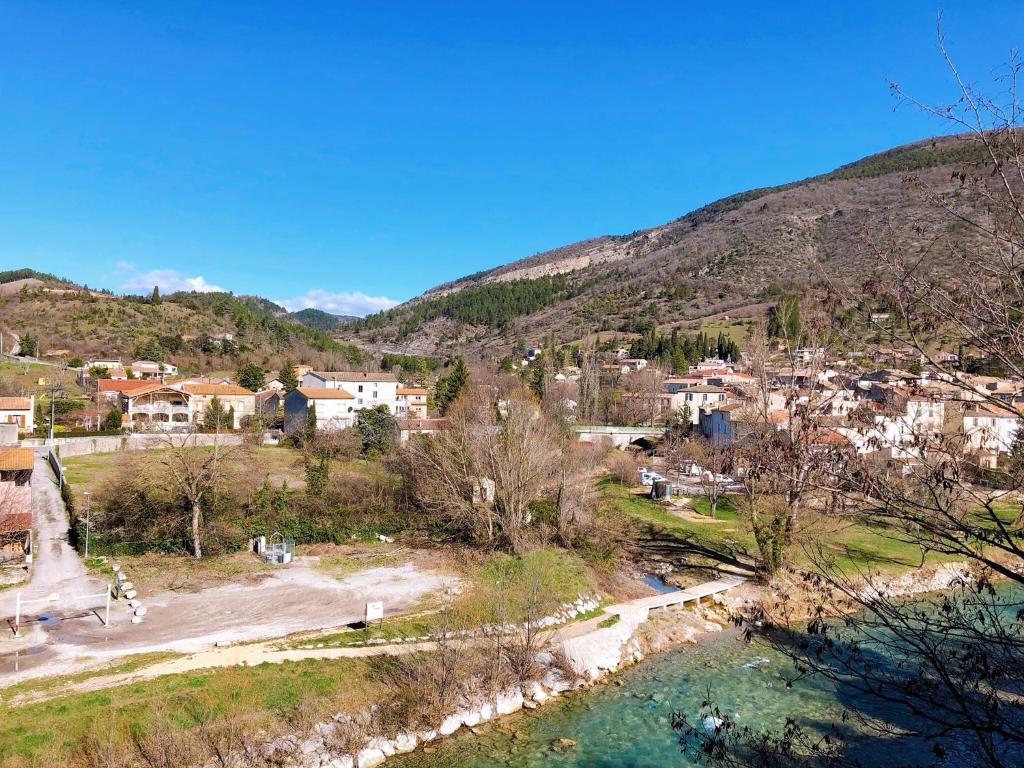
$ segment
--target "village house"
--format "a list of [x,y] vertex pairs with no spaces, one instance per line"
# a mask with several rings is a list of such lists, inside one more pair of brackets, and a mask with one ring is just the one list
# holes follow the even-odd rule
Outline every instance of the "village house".
[[138,382],[140,386],[136,386],[121,390],[116,390],[124,416],[123,420],[132,431],[175,430],[187,430],[192,420],[192,413],[189,395],[179,389],[157,382]]
[[396,417],[400,418],[423,419],[427,417],[429,390],[421,387],[398,387],[396,391],[397,399],[397,404],[395,412]]
[[397,395],[398,383],[397,379],[393,374],[381,372],[327,371],[310,371],[301,378],[301,387],[309,389],[339,389],[344,390],[353,396],[355,410],[386,405],[392,414],[397,413],[398,401]]
[[175,365],[164,362],[159,362],[148,360],[135,360],[128,367],[133,378],[140,379],[158,380],[167,375],[172,376],[177,375],[179,369]]
[[151,388],[154,382],[137,379],[98,379],[97,384],[97,390],[100,400],[110,405],[122,405],[122,398],[134,392]]
[[256,402],[255,393],[236,384],[182,384],[180,390],[189,396],[189,400],[193,422],[202,423],[206,412],[215,398],[219,401],[225,413],[233,412],[233,418],[229,426],[232,430],[240,428],[244,420],[256,414]]
[[972,454],[1007,454],[1012,453],[1017,434],[1022,422],[1020,415],[987,403],[975,405],[963,415],[963,430],[965,437],[965,452]]
[[0,397],[0,423],[16,424],[19,433],[31,433],[34,428],[34,410],[35,402],[34,395],[26,397]]
[[624,358],[619,361],[624,368],[624,372],[639,371],[647,367],[648,361],[642,358]]
[[338,387],[331,388],[302,386],[288,393],[284,401],[284,427],[286,432],[291,434],[306,427],[308,421],[310,405],[314,407],[316,418],[316,428],[323,430],[338,430],[347,428],[354,424],[356,408],[354,395],[346,390]]
[[255,393],[256,408],[261,415],[265,423],[269,420],[272,421],[277,415],[279,409],[283,404],[285,394],[282,389],[273,389],[271,388]]
[[727,391],[721,387],[699,385],[684,389],[670,395],[669,410],[674,414],[682,414],[688,407],[690,416],[690,423],[696,427],[699,423],[700,409],[707,407],[714,407],[724,402],[727,398]]
[[20,564],[31,555],[33,515],[32,511],[31,482],[35,456],[32,448],[2,447],[0,451],[0,565]]
[[447,418],[426,418],[422,419],[399,419],[398,424],[400,440],[400,444],[405,444],[414,435],[430,435],[435,434],[445,429],[447,424]]

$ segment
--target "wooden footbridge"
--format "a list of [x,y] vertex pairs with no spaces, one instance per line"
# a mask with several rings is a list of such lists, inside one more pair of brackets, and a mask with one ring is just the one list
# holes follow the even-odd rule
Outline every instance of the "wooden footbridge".
[[650,610],[685,604],[692,601],[695,605],[699,605],[702,598],[712,598],[716,595],[727,592],[745,582],[745,578],[737,575],[730,575],[692,587],[664,593],[631,601],[629,604],[646,608]]

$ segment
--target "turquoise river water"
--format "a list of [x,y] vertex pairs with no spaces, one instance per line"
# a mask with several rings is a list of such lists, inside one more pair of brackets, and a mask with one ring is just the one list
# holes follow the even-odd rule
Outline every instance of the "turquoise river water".
[[[897,712],[874,709],[876,703],[814,677],[787,684],[795,672],[788,659],[761,640],[746,643],[733,632],[724,632],[691,646],[650,658],[618,675],[613,681],[590,690],[576,692],[531,712],[524,712],[484,726],[484,733],[476,737],[465,730],[436,744],[430,754],[422,751],[388,761],[389,768],[659,768],[694,765],[682,754],[677,736],[671,726],[673,712],[682,712],[697,721],[708,691],[722,710],[737,715],[741,724],[779,730],[791,716],[804,726],[819,731],[840,720],[844,712],[861,712],[893,723]],[[850,741],[865,766],[888,766],[929,758],[925,744],[910,739],[861,741]],[[574,739],[578,745],[564,754],[552,750],[552,741],[563,738]]]

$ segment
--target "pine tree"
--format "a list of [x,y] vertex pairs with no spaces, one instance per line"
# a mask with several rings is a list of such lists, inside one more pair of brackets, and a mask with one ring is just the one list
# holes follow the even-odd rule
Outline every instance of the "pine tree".
[[261,367],[255,363],[249,362],[245,362],[240,365],[236,371],[236,375],[239,385],[254,392],[262,390],[265,385],[265,379],[263,371]]
[[213,396],[205,409],[203,421],[204,426],[207,430],[216,431],[223,429],[228,425],[226,412],[219,397]]
[[161,304],[161,298],[159,290],[159,287],[155,285],[153,288],[151,296],[151,303],[156,304]]
[[291,391],[295,389],[299,386],[299,382],[294,372],[294,362],[290,359],[286,359],[279,373],[279,378],[283,386],[285,391]]

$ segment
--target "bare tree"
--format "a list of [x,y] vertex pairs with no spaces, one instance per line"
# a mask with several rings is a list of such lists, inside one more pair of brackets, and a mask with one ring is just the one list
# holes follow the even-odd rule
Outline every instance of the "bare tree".
[[524,546],[531,519],[530,504],[556,489],[558,478],[559,458],[567,440],[563,432],[544,414],[531,394],[521,389],[514,389],[504,397],[495,398],[493,391],[477,387],[461,397],[449,411],[448,428],[438,435],[412,441],[407,451],[405,470],[413,498],[422,506],[437,512],[477,539],[518,550]]
[[[867,736],[920,738],[934,757],[942,758],[952,742],[967,740],[976,762],[995,767],[1019,765],[1024,748],[1024,619],[1017,596],[1024,585],[1024,515],[1019,494],[1024,485],[1019,461],[1007,461],[981,475],[966,451],[963,431],[938,431],[915,423],[904,446],[910,458],[893,471],[871,457],[845,458],[813,481],[845,500],[846,515],[892,538],[961,561],[961,578],[940,595],[907,603],[870,569],[850,569],[823,548],[814,554],[814,573],[808,575],[820,603],[806,635],[780,626],[772,636],[777,648],[792,658],[801,674],[822,676],[868,701],[886,704],[894,719],[878,719],[868,712],[848,711]],[[1021,405],[978,386],[961,361],[938,355],[939,345],[951,343],[978,362],[1009,377],[1024,374],[1024,204],[1024,164],[1021,153],[1021,112],[1017,97],[1018,60],[1013,58],[994,98],[967,84],[947,53],[940,31],[939,50],[959,91],[954,104],[930,107],[893,86],[897,98],[949,123],[960,135],[941,140],[966,161],[954,177],[960,187],[951,195],[932,188],[925,174],[909,174],[906,190],[931,202],[945,227],[930,233],[917,222],[903,222],[914,237],[901,237],[895,225],[884,241],[870,244],[886,273],[877,283],[887,305],[898,308],[899,322],[878,330],[880,339],[913,349],[933,378],[953,387],[948,403],[984,403],[993,410],[1020,419],[1024,414]],[[739,726],[726,715],[723,726],[708,736],[679,722],[710,762],[723,765],[792,766],[850,765],[853,759],[840,740],[824,741],[793,726],[767,736]],[[779,482],[767,468],[761,476],[767,483]],[[829,619],[836,612],[844,613],[842,622]]]
[[701,438],[694,438],[687,444],[685,453],[699,471],[697,477],[704,495],[708,501],[710,517],[716,517],[718,504],[725,493],[729,480],[725,475],[729,464],[729,451],[727,447],[719,443]]
[[197,559],[202,557],[202,545],[205,505],[208,499],[216,493],[217,483],[221,481],[225,463],[247,447],[243,445],[224,445],[222,436],[215,434],[212,445],[208,447],[197,445],[197,432],[191,430],[181,435],[167,434],[163,436],[164,449],[159,460],[174,491],[183,498],[189,518],[193,553]]

